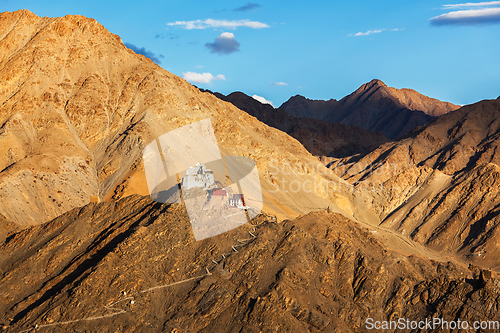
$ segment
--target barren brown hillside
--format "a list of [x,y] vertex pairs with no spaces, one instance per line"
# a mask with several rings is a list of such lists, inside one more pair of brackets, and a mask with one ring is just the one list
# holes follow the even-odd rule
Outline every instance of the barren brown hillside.
[[44,225],[32,227],[10,237],[8,242],[0,246],[0,319],[5,332],[31,331],[51,332],[86,331],[112,332],[121,331],[148,332],[365,332],[367,318],[382,320],[401,318],[423,320],[438,317],[447,320],[499,320],[498,307],[499,282],[477,268],[468,269],[450,262],[438,262],[414,255],[404,255],[380,243],[368,229],[360,227],[340,215],[324,211],[308,214],[295,220],[276,224],[259,217],[252,226],[248,224],[225,234],[197,242],[193,238],[186,211],[182,206],[153,203],[149,197],[130,196],[115,203],[91,204],[81,209],[75,209]]
[[[0,332],[358,332],[367,331],[366,320],[424,319],[499,320],[500,286],[497,273],[500,268],[500,171],[498,151],[500,136],[500,100],[485,101],[448,113],[397,141],[385,143],[368,154],[339,158],[324,157],[320,162],[295,139],[209,93],[205,93],[124,46],[119,36],[113,35],[94,20],[79,16],[41,18],[26,10],[0,14]],[[196,241],[186,205],[154,202],[148,194],[142,157],[143,148],[156,138],[179,127],[210,117],[222,155],[248,156],[256,162],[263,191],[264,214],[225,233]],[[386,92],[383,83],[374,81],[347,100],[381,108],[394,102],[370,97]],[[390,108],[388,115],[399,110],[399,105],[432,107],[433,103],[404,90],[397,108]],[[164,152],[178,155],[192,148],[188,144],[186,150]],[[89,203],[91,196],[105,202]]]
[[458,253],[462,259],[498,269],[500,265],[499,229],[500,203],[499,183],[500,179],[500,157],[498,147],[500,143],[500,99],[479,102],[443,116],[399,141],[385,144],[361,159],[349,159],[331,161],[329,166],[345,179],[361,188],[370,184],[380,189],[374,196],[372,209],[377,212],[378,217],[373,218],[372,222],[397,231],[403,235],[444,253]]
[[292,217],[315,208],[326,207],[332,203],[325,187],[320,186],[307,190],[299,186],[295,192],[286,188],[300,172],[300,182],[309,180],[312,184],[338,178],[326,171],[299,142],[283,133],[267,126],[233,106],[197,89],[182,79],[164,70],[148,59],[126,48],[119,37],[110,33],[95,20],[79,16],[69,16],[58,18],[41,18],[26,10],[0,14],[0,213],[22,227],[50,220],[73,208],[87,204],[92,195],[106,200],[115,199],[135,193],[148,194],[142,164],[142,149],[159,135],[186,124],[210,117],[223,154],[249,156],[256,161],[261,177],[266,211],[282,217]]

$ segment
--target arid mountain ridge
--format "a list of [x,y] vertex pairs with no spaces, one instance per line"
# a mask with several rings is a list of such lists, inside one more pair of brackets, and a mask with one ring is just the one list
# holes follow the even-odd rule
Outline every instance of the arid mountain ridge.
[[455,264],[430,260],[417,255],[407,256],[380,243],[372,233],[340,215],[323,211],[302,216],[296,220],[277,224],[258,218],[254,223],[196,243],[190,230],[189,219],[183,206],[154,203],[149,197],[130,196],[113,203],[90,204],[80,209],[75,209],[44,225],[32,227],[11,237],[0,248],[0,309],[3,331],[10,332],[34,329],[53,332],[84,331],[115,332],[119,330],[139,332],[220,332],[222,326],[226,332],[365,332],[365,319],[384,320],[399,318],[422,320],[438,317],[451,321],[458,317],[464,320],[500,320],[496,308],[499,304],[500,281],[476,267],[466,268]]
[[[364,321],[368,316],[382,321],[403,317],[416,320],[437,317],[468,320],[499,320],[499,252],[500,162],[497,148],[500,141],[500,99],[480,102],[446,114],[392,142],[384,142],[369,153],[339,158],[323,156],[321,163],[295,139],[215,96],[205,93],[125,47],[119,37],[110,33],[94,20],[79,16],[41,18],[28,11],[0,14],[0,231],[0,331],[15,332],[24,330],[55,331],[219,332],[222,326],[229,332],[365,332]],[[279,217],[277,222],[265,214],[230,232],[197,242],[194,238],[185,206],[156,203],[148,195],[141,152],[144,146],[165,132],[210,116],[222,154],[252,157],[257,162],[264,196],[264,212]],[[378,83],[362,90],[352,101],[369,101],[386,90]],[[293,190],[285,184],[310,184],[317,181],[321,186]],[[300,122],[279,112],[292,128]],[[107,202],[88,204],[91,195]]]
[[291,98],[277,109],[268,104],[264,104],[241,92],[234,92],[228,95],[215,92],[215,96],[232,104],[270,126],[285,132],[300,141],[308,151],[317,156],[342,157],[370,152],[383,143],[389,141],[386,137],[396,139],[408,133],[415,128],[423,125],[442,115],[457,109],[456,105],[430,98],[410,89],[397,89],[389,87],[379,80],[375,79],[368,83],[363,85],[353,93],[339,101],[332,99],[328,101],[310,100],[298,95]]
[[[13,92],[6,97],[3,104],[2,147],[11,147],[5,152],[4,168],[1,175],[2,186],[4,225],[23,227],[49,220],[68,210],[86,204],[92,194],[111,201],[133,193],[147,194],[140,153],[145,142],[169,128],[174,128],[210,114],[214,116],[216,133],[224,152],[254,157],[263,175],[265,212],[294,217],[298,213],[328,206],[350,218],[367,223],[378,224],[399,209],[403,199],[415,193],[415,188],[403,189],[397,181],[415,181],[415,174],[405,175],[407,164],[399,165],[405,158],[388,159],[402,174],[391,183],[382,178],[391,195],[384,194],[380,197],[359,189],[360,182],[369,183],[370,178],[378,178],[365,172],[374,168],[366,166],[381,161],[405,140],[383,145],[363,159],[355,158],[326,161],[330,167],[350,168],[350,173],[333,171],[348,182],[344,182],[325,172],[299,143],[279,132],[268,128],[231,105],[220,102],[160,68],[142,56],[138,56],[123,46],[119,38],[109,33],[95,21],[74,15],[55,19],[41,18],[25,10],[14,13],[4,13],[1,18],[6,30],[1,42],[6,44],[3,71],[5,76],[4,85]],[[64,37],[64,42],[57,43],[60,54],[79,52],[101,55],[101,59],[89,56],[76,58],[65,66],[56,66],[52,59],[45,68],[43,89],[37,79],[38,66],[53,57],[54,53],[37,52],[43,56],[32,66],[33,59],[26,56],[32,49],[43,50],[55,36]],[[335,187],[314,187],[317,192],[303,191],[292,193],[281,185],[298,179],[302,182],[317,181],[342,185]],[[87,34],[88,44],[97,46],[93,51],[86,46],[64,48],[63,43],[78,45],[82,33]],[[270,160],[293,172],[282,171],[280,175],[271,174],[269,166]],[[417,174],[434,175],[438,172],[432,164],[428,170],[417,164]],[[443,154],[444,164],[450,156],[456,160],[461,152]],[[108,52],[121,55],[115,60],[108,60]],[[107,70],[94,62],[98,60],[109,64]],[[350,174],[352,170],[360,170],[358,179]],[[413,145],[410,156],[420,149],[419,145]],[[470,247],[462,254],[462,259],[470,255]],[[119,66],[110,66],[109,61],[123,63]],[[61,98],[64,94],[71,97],[64,103]],[[12,46],[16,40],[23,41],[16,47]],[[495,259],[486,266],[497,265]],[[28,34],[35,34],[36,38],[27,38]],[[167,86],[172,89],[168,92],[163,89]],[[482,168],[479,173],[491,171]],[[30,66],[22,65],[25,60]]]
[[[26,10],[0,14],[0,168],[0,211],[7,219],[21,226],[26,226],[48,221],[71,209],[88,204],[92,195],[104,200],[116,199],[134,193],[148,195],[142,160],[142,150],[148,143],[168,131],[210,116],[222,154],[253,157],[260,171],[266,211],[284,217],[295,216],[309,211],[310,207],[321,208],[332,204],[325,189],[317,186],[310,194],[298,196],[273,189],[298,179],[292,169],[299,169],[301,181],[307,179],[315,183],[338,178],[327,170],[298,142],[284,133],[267,126],[232,105],[200,91],[182,79],[166,71],[146,58],[125,47],[119,37],[110,33],[94,20],[79,16],[69,16],[58,18],[41,18]],[[270,172],[278,168],[279,174]]]
[[500,170],[500,157],[498,147],[500,143],[500,99],[483,101],[467,106],[443,116],[425,126],[410,133],[407,137],[395,142],[387,143],[362,158],[324,159],[326,163],[342,177],[356,186],[369,187],[375,184],[380,190],[373,193],[373,209],[376,213],[372,223],[394,230],[411,239],[443,253],[456,253],[465,261],[479,263],[484,267],[500,268],[499,255],[500,196],[499,192]]
[[[495,269],[499,268],[497,259],[499,254],[497,229],[500,198],[497,194],[500,162],[497,152],[499,131],[498,124],[500,114],[498,100],[478,102],[447,114],[420,128],[415,129],[400,140],[382,145],[368,155],[336,159],[324,158],[325,163],[361,191],[378,186],[382,190],[372,192],[375,200],[365,206],[365,211],[375,213],[365,215],[362,219],[388,228],[440,252],[455,255],[464,262],[471,262]],[[258,114],[259,119],[275,127],[284,129],[282,118],[288,120],[281,108],[274,110],[269,106],[254,102],[247,96],[240,93],[234,93],[227,96],[220,96],[252,114]],[[308,147],[308,141],[290,131],[288,132]],[[380,81],[372,81],[376,86],[385,87]],[[438,112],[434,107],[432,115]]]
[[359,154],[367,153],[389,140],[382,134],[365,130],[357,126],[337,123],[329,123],[320,120],[309,118],[301,118],[286,114],[285,109],[279,108],[275,109],[270,104],[263,104],[251,97],[241,92],[234,92],[226,96],[219,93],[214,93],[214,95],[221,99],[231,103],[240,109],[255,117],[260,121],[270,126],[280,130],[288,134],[296,139],[310,152],[316,156],[344,157]]
[[411,89],[398,89],[389,87],[380,80],[376,79],[363,85],[354,92],[338,101],[334,100],[324,101],[310,100],[298,95],[291,98],[281,106],[288,114],[300,117],[316,118],[331,123],[335,122],[359,126],[367,130],[381,132],[390,139],[397,139],[417,127],[426,124],[437,117],[459,108],[459,106],[425,96]]

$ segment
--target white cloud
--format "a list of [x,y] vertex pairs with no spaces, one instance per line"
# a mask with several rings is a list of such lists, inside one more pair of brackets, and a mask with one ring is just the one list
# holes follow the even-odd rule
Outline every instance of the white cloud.
[[271,82],[271,85],[280,86],[287,86],[288,84],[289,83],[281,82]]
[[225,76],[221,74],[214,76],[210,73],[205,73],[187,72],[183,72],[183,78],[188,81],[194,83],[203,83],[208,84],[212,82],[213,81],[222,80],[226,80]]
[[488,2],[470,3],[454,4],[443,5],[443,7],[447,9],[460,8],[480,7],[497,6],[499,6],[500,5],[500,1],[492,1]]
[[432,25],[473,25],[477,24],[500,23],[500,8],[482,8],[484,9],[479,9],[455,11],[447,13],[431,18],[430,20]]
[[386,30],[387,29],[380,29],[376,30],[371,30],[364,32],[359,32],[353,35],[356,36],[366,36],[372,34],[380,33]]
[[383,28],[385,29],[368,30],[370,31],[362,32],[358,32],[354,34],[350,34],[347,36],[357,36],[355,37],[361,36],[365,36],[373,34],[377,34],[385,31],[389,31],[393,32],[405,30],[402,28],[387,29]]
[[273,104],[273,102],[265,99],[266,98],[256,95],[254,95],[251,97],[263,104],[268,104],[274,107]]
[[187,30],[198,29],[216,28],[235,29],[238,27],[248,27],[254,29],[268,28],[270,25],[256,21],[251,21],[247,19],[243,20],[224,20],[204,19],[206,20],[179,21],[167,23],[168,26],[178,26],[182,27]]

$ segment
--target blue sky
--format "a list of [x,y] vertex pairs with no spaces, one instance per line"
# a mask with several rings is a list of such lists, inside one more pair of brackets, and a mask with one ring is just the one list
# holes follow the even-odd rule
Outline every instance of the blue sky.
[[457,1],[355,1],[239,1],[184,1],[178,0],[133,2],[123,1],[82,1],[0,0],[0,11],[10,11],[25,8],[40,16],[63,16],[69,14],[78,14],[94,18],[112,32],[119,35],[128,46],[149,56],[170,72],[190,80],[197,86],[226,94],[235,91],[261,96],[278,106],[296,93],[312,99],[340,99],[375,77],[396,88],[412,88],[428,96],[458,104],[468,104],[484,99],[498,98],[500,92],[500,1],[476,2],[469,3]]

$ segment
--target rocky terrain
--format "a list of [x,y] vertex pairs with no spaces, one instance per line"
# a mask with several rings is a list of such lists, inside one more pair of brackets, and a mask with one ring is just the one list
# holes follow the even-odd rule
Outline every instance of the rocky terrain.
[[389,87],[377,79],[363,85],[353,93],[339,100],[320,101],[308,100],[301,96],[294,96],[280,107],[289,114],[300,117],[307,117],[319,119],[332,123],[336,122],[358,126],[368,130],[381,132],[390,139],[396,139],[416,128],[425,124],[439,116],[458,109],[458,106],[422,95],[412,89],[398,89]]
[[365,319],[384,320],[403,318],[422,320],[440,317],[446,320],[498,320],[500,281],[474,267],[469,269],[450,262],[444,263],[398,252],[380,243],[368,229],[359,227],[341,215],[320,211],[302,216],[295,220],[276,224],[261,215],[252,225],[248,224],[222,235],[195,242],[185,209],[181,206],[155,203],[149,197],[131,196],[114,203],[91,204],[71,211],[46,224],[30,228],[9,237],[8,241],[0,246],[0,313],[4,332],[22,332],[36,328],[37,332],[97,331],[102,332],[220,332],[222,326],[224,332],[340,332],[365,331]]
[[375,214],[371,216],[373,224],[381,224],[431,248],[446,253],[456,253],[465,261],[474,262],[485,267],[500,268],[499,230],[500,200],[499,186],[500,178],[500,157],[498,147],[500,143],[500,99],[483,101],[463,108],[445,115],[396,142],[386,143],[363,158],[350,158],[324,161],[341,176],[360,189],[376,187],[379,191],[373,191],[374,197],[371,207]]
[[315,119],[322,120],[338,105],[338,101],[335,99],[331,99],[327,101],[323,100],[312,100],[300,95],[294,95],[279,107],[285,110],[287,114],[297,117],[304,118],[311,118]]
[[95,20],[79,16],[69,16],[57,18],[41,18],[26,10],[0,14],[0,212],[9,220],[23,227],[48,221],[73,208],[87,204],[92,196],[105,200],[115,200],[130,194],[148,194],[142,159],[142,149],[157,137],[173,129],[206,118],[211,119],[222,154],[252,157],[260,171],[265,200],[264,211],[283,217],[292,217],[308,211],[307,207],[326,207],[333,204],[324,188],[318,186],[306,193],[302,187],[294,192],[274,190],[299,179],[316,183],[337,178],[326,170],[299,142],[278,130],[268,127],[246,113],[208,93],[203,93],[182,79],[166,71],[142,55],[138,55],[124,45],[119,37],[110,33]]
[[234,92],[226,96],[219,93],[213,93],[219,98],[231,103],[240,109],[248,113],[267,125],[278,129],[288,134],[298,140],[308,151],[317,156],[345,157],[357,154],[366,154],[389,140],[381,133],[368,131],[356,126],[337,123],[329,123],[320,120],[307,118],[301,118],[290,115],[281,108],[276,109],[267,104],[263,104],[251,97],[241,92]]
[[21,230],[21,227],[20,227],[13,222],[7,220],[4,216],[0,214],[0,243],[3,243],[8,235]]
[[[410,90],[394,90],[375,80],[338,102],[315,103],[309,109],[320,115],[323,105],[335,105],[339,113],[326,115],[344,122],[366,120],[366,127],[384,129],[392,138],[412,130],[398,140],[389,142],[381,135],[355,127],[290,116],[282,109],[274,110],[241,93],[221,97],[200,90],[124,46],[119,36],[113,35],[94,20],[79,16],[43,19],[26,10],[0,15],[0,332],[221,332],[297,332],[366,332],[365,320],[430,319],[438,316],[446,320],[499,320],[499,261],[500,171],[500,99],[484,101],[449,112],[457,107],[423,97]],[[149,197],[142,155],[143,148],[164,133],[209,117],[222,155],[251,157],[257,165],[265,207],[255,219],[225,233],[196,242],[185,205],[157,203]],[[414,128],[420,120],[447,113],[421,127]],[[326,152],[320,160],[311,154]]]

